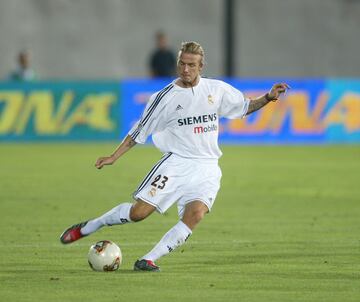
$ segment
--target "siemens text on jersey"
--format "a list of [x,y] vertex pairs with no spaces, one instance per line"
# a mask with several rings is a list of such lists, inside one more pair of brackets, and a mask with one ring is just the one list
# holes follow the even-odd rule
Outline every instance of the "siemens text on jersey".
[[199,115],[200,116],[187,117],[182,119],[178,119],[178,126],[189,125],[201,123],[203,123],[215,121],[217,120],[217,114],[215,113],[211,113],[213,114]]

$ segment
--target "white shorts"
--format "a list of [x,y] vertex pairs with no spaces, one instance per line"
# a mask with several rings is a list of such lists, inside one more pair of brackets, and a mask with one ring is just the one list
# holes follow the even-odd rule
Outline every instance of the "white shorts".
[[181,219],[184,212],[185,206],[189,203],[196,200],[200,200],[207,206],[210,211],[220,187],[221,173],[217,160],[190,159],[181,157],[171,153],[167,153],[161,159],[149,172],[133,195],[134,199],[140,199],[156,207],[157,211],[161,213],[165,212],[177,201],[178,213]]

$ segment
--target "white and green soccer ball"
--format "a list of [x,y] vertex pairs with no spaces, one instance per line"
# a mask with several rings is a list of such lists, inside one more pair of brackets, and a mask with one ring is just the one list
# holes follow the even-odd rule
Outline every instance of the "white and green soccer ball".
[[118,245],[113,242],[107,240],[103,240],[98,242],[90,247],[88,255],[88,262],[91,268],[95,271],[116,271],[120,267],[122,260],[122,254],[120,249]]

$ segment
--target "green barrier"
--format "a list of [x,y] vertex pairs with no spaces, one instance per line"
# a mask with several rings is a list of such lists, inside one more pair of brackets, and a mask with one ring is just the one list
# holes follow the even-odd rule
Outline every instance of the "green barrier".
[[72,82],[50,83],[41,82],[37,83],[0,83],[0,141],[25,140],[85,140],[118,139],[121,128],[120,119],[120,84],[116,82]]

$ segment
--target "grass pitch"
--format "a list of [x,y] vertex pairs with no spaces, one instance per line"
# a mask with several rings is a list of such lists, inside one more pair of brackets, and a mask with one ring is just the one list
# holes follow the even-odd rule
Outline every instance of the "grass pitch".
[[[148,251],[178,219],[174,206],[166,215],[154,214],[142,223],[106,228],[69,246],[61,245],[58,238],[61,232],[70,225],[101,214],[121,202],[131,200],[130,195],[160,155],[153,147],[136,147],[111,167],[106,167],[100,171],[93,168],[96,158],[110,153],[117,144],[0,144],[0,225],[1,231],[0,262],[0,301],[267,301],[360,301],[360,146],[241,146],[237,147],[223,146],[224,155],[220,162],[223,172],[222,187],[212,211],[197,228],[187,243],[158,262],[162,269],[162,273],[139,273],[132,270],[133,262]],[[122,249],[124,261],[119,271],[111,273],[94,273],[88,266],[86,257],[90,244],[103,239],[115,241]]]

